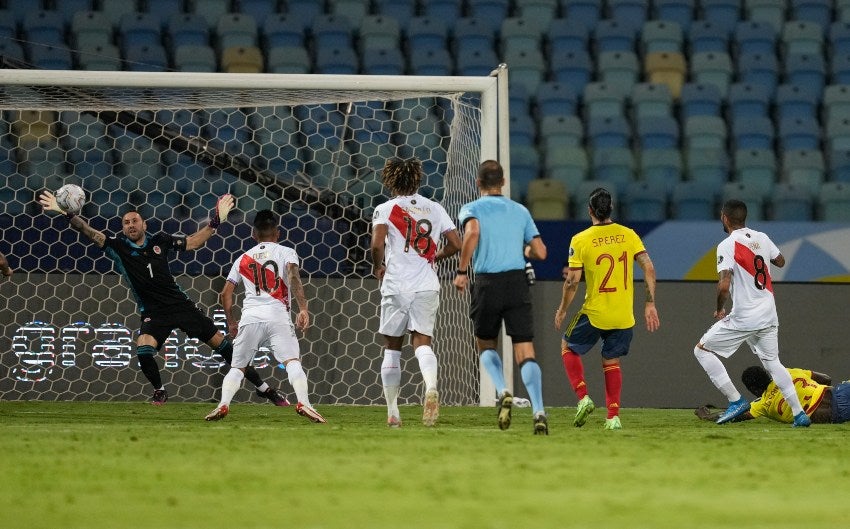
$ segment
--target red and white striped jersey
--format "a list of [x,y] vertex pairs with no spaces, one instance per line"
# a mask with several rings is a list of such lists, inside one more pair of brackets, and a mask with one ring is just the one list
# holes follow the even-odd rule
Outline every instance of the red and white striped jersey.
[[240,324],[285,320],[291,322],[290,311],[291,303],[290,286],[288,280],[287,267],[291,263],[299,266],[299,258],[294,249],[275,243],[263,242],[248,250],[235,261],[226,279],[235,285],[241,281],[245,288],[244,300],[242,306]]
[[727,317],[730,327],[741,330],[755,330],[779,324],[773,291],[770,261],[780,255],[780,251],[766,234],[747,228],[740,228],[732,232],[717,246],[717,271],[731,270],[733,275],[732,282],[732,309]]

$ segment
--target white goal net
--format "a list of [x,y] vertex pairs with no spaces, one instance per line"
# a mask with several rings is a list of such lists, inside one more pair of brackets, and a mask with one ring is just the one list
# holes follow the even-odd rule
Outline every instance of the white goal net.
[[[382,346],[376,327],[380,296],[368,256],[372,208],[387,198],[379,179],[386,158],[418,156],[426,172],[421,193],[441,201],[454,218],[461,204],[476,197],[475,171],[482,158],[497,158],[496,78],[370,76],[185,74],[165,73],[6,70],[0,85],[0,172],[5,180],[0,199],[0,248],[17,272],[0,286],[4,300],[0,306],[0,400],[133,400],[147,398],[151,389],[138,368],[134,344],[140,318],[130,292],[107,257],[59,216],[43,214],[35,199],[41,189],[55,190],[65,183],[81,184],[89,197],[81,215],[94,227],[109,233],[120,232],[120,217],[127,205],[138,209],[147,220],[149,233],[193,233],[204,223],[218,196],[230,192],[237,198],[237,210],[203,249],[174,256],[172,271],[191,299],[226,330],[217,297],[233,259],[250,245],[250,221],[257,210],[269,208],[281,214],[285,243],[294,247],[302,259],[302,275],[314,323],[301,340],[303,361],[316,403],[382,404],[380,373]],[[439,267],[444,280],[434,346],[441,363],[441,398],[447,405],[479,403],[479,369],[468,316],[468,299],[456,293],[451,285],[456,259]],[[217,398],[225,364],[208,347],[175,331],[157,356],[171,399],[200,402]],[[401,402],[420,403],[423,386],[409,344],[404,350]],[[284,371],[261,349],[254,364],[263,378],[291,395]],[[241,391],[237,398],[259,400],[251,391]]]

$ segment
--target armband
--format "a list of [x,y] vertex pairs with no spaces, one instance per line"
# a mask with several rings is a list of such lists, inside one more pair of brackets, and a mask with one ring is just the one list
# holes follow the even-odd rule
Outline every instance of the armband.
[[209,220],[208,226],[214,230],[218,228],[220,224],[220,219],[218,213],[218,207],[216,206],[211,212]]
[[72,212],[68,212],[64,214],[64,215],[69,222],[75,217],[77,216],[77,214]]

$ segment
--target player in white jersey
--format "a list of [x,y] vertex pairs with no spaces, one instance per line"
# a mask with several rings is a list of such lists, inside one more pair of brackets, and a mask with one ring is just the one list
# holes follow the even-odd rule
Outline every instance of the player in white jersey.
[[[718,320],[708,329],[694,349],[694,354],[713,383],[727,398],[730,403],[727,409],[717,420],[718,424],[726,423],[746,413],[751,404],[738,392],[719,357],[728,358],[745,342],[759,359],[792,409],[795,427],[806,427],[810,425],[810,419],[803,410],[790,375],[778,358],[778,321],[769,266],[783,267],[786,261],[779,250],[766,234],[745,227],[747,206],[739,200],[729,200],[724,203],[721,213],[721,220],[728,237],[717,246],[717,268],[719,276],[714,317]],[[724,307],[731,294],[733,304],[731,311],[727,315]]]
[[[271,210],[262,210],[255,215],[253,236],[259,243],[240,256],[233,264],[221,294],[221,300],[230,334],[235,336],[231,368],[223,380],[221,401],[217,407],[204,418],[208,421],[220,420],[227,416],[232,399],[241,385],[245,369],[253,360],[255,352],[262,346],[268,346],[279,363],[283,363],[298,400],[296,412],[314,422],[325,423],[325,419],[310,405],[307,378],[300,361],[300,349],[291,317],[291,300],[294,294],[299,310],[294,324],[302,331],[306,330],[310,322],[307,303],[299,274],[299,259],[295,250],[277,243],[280,234],[278,217]],[[241,282],[245,291],[240,319],[235,319],[233,312],[235,287]]]
[[[454,255],[460,248],[460,239],[455,225],[443,207],[438,203],[418,194],[422,176],[421,161],[414,158],[406,160],[392,159],[387,161],[382,172],[382,179],[393,198],[377,207],[374,212],[371,250],[374,276],[381,281],[381,303],[379,332],[385,337],[385,347],[381,374],[388,415],[387,426],[400,427],[401,421],[398,406],[398,399],[401,376],[400,357],[405,335],[410,331],[412,344],[425,384],[423,424],[433,427],[439,415],[439,397],[437,387],[438,362],[431,345],[439,298],[440,284],[434,266],[436,262]],[[441,236],[447,243],[438,251]]]

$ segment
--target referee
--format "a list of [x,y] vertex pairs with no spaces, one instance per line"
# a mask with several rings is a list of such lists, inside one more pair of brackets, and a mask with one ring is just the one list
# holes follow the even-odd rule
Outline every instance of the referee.
[[472,286],[470,314],[482,363],[496,387],[499,399],[498,424],[501,430],[509,428],[511,420],[512,397],[507,388],[500,356],[496,349],[498,336],[503,322],[513,345],[514,356],[532,404],[534,419],[534,434],[548,435],[547,417],[543,406],[541,370],[535,359],[531,297],[525,271],[526,259],[546,259],[547,250],[528,210],[522,205],[503,195],[504,171],[497,161],[487,160],[478,167],[477,184],[481,197],[463,206],[458,214],[459,224],[464,231],[459,266],[453,285],[462,293],[469,284],[470,263],[476,279]]

